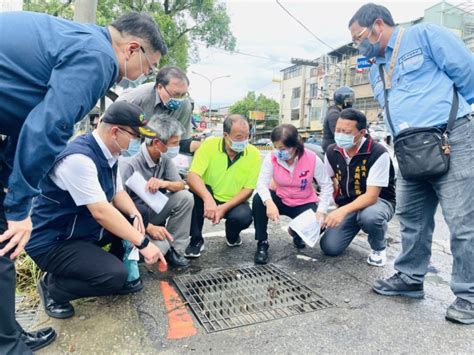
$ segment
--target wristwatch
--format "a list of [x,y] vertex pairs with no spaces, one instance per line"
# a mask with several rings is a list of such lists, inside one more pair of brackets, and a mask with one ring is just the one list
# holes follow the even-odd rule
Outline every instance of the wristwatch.
[[136,245],[136,247],[140,250],[141,250],[147,247],[150,241],[148,237],[146,236],[144,236],[144,238],[140,245]]

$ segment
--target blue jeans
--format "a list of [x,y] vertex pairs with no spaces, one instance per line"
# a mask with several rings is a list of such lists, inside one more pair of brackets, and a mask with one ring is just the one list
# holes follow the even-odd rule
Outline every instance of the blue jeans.
[[378,251],[386,249],[386,240],[385,236],[388,225],[388,221],[393,217],[394,212],[394,208],[393,204],[383,199],[379,198],[376,203],[359,211],[348,214],[339,226],[335,228],[328,228],[320,240],[320,247],[325,254],[331,256],[338,256],[346,249],[361,229],[368,234],[368,241],[372,249]]
[[451,249],[453,256],[453,262],[451,284],[451,289],[456,296],[474,303],[474,130],[474,122],[469,118],[458,119],[450,136],[451,154],[449,171],[444,175],[438,178],[420,182],[414,181],[406,181],[399,173],[397,183],[397,215],[400,221],[402,248],[401,253],[395,262],[395,269],[400,272],[403,280],[410,284],[418,284],[423,282],[429,264],[434,226],[434,216],[439,202],[451,235]]

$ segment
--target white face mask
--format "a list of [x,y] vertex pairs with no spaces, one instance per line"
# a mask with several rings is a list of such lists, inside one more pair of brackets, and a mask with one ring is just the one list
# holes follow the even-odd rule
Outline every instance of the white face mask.
[[166,147],[168,148],[166,152],[160,154],[163,154],[161,155],[167,158],[172,159],[176,157],[178,155],[180,147],[178,146],[174,146],[176,147]]

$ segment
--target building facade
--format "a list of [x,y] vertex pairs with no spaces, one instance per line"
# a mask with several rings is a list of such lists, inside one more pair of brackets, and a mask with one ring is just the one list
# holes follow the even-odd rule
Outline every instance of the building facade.
[[[382,111],[374,97],[368,78],[368,69],[357,70],[357,60],[360,56],[351,42],[314,60],[315,65],[297,64],[281,70],[283,75],[280,85],[280,113],[279,118],[281,123],[290,123],[296,126],[305,137],[310,132],[322,130],[322,125],[328,106],[332,105],[334,92],[339,86],[350,86],[355,92],[356,99],[354,107],[364,112],[370,122],[379,122],[382,118]],[[448,28],[461,38],[474,53],[474,3],[466,2],[455,6],[443,1],[425,10],[424,17],[399,25],[406,27],[423,22],[434,23]]]

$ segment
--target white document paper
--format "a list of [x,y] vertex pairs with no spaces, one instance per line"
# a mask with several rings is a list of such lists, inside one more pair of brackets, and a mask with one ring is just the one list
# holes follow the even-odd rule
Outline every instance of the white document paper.
[[138,248],[134,247],[133,248],[130,253],[128,257],[129,260],[132,260],[139,261],[139,252]]
[[320,235],[320,225],[316,219],[315,212],[309,209],[299,215],[290,222],[289,226],[294,232],[298,234],[309,247],[313,247],[319,239]]
[[135,193],[151,208],[158,214],[163,209],[169,198],[159,191],[152,193],[146,190],[146,181],[139,172],[134,172],[130,178],[124,183]]

